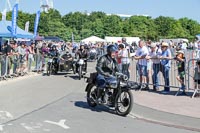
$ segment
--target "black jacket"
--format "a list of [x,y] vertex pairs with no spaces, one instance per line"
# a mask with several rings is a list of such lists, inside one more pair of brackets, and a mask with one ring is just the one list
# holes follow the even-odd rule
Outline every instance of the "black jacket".
[[82,50],[79,49],[76,54],[76,59],[77,57],[77,55],[80,59],[84,58],[87,58],[88,56],[87,50],[86,49]]
[[108,76],[115,75],[116,72],[120,72],[119,71],[118,65],[116,60],[111,58],[109,55],[103,55],[105,56],[101,56],[97,62],[96,69],[99,75],[100,74],[104,76]]

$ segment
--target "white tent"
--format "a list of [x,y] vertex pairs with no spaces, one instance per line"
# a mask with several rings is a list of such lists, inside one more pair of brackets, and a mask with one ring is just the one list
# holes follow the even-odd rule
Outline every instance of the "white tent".
[[[122,37],[112,37],[106,36],[105,38],[106,42],[108,42],[113,43],[111,42],[116,43],[122,40]],[[138,43],[140,39],[139,37],[124,37],[126,38],[126,42],[130,44],[134,42]]]
[[96,36],[92,36],[87,38],[86,38],[82,40],[81,41],[81,42],[89,44],[88,43],[104,42],[105,42],[105,40],[100,38]]

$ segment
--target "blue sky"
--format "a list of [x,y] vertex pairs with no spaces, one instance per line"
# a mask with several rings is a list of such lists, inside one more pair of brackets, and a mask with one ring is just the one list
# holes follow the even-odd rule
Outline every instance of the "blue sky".
[[[199,22],[200,24],[200,0],[53,0],[54,2],[54,8],[55,8],[60,11],[62,15],[66,14],[70,12],[81,11],[81,12],[88,11],[86,12],[98,11],[102,11],[106,13],[119,14],[126,14],[130,15],[143,14],[151,16],[154,18],[162,15],[163,16],[168,16],[173,17],[177,19],[179,18],[186,17],[193,19]],[[40,4],[40,0],[20,0],[20,3],[19,8],[24,11],[26,12],[35,13],[38,9],[39,11]],[[0,5],[0,11],[4,10],[6,0],[1,0]],[[17,0],[10,0],[12,5]]]

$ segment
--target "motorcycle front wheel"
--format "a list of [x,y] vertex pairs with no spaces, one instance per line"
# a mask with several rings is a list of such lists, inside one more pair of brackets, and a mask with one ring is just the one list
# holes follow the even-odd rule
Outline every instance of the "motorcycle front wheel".
[[79,69],[79,80],[81,80],[82,76],[82,66],[80,64]]
[[92,85],[93,84],[88,84],[86,89],[87,91],[87,102],[90,107],[94,107],[97,106],[96,102],[95,102],[97,95],[97,90],[96,86]]
[[49,63],[47,67],[47,76],[50,76],[52,72],[52,67],[50,66],[53,66]]
[[121,116],[125,116],[129,114],[131,112],[133,105],[133,96],[131,91],[129,90],[122,90],[121,93],[117,94],[115,101],[115,109],[117,114]]

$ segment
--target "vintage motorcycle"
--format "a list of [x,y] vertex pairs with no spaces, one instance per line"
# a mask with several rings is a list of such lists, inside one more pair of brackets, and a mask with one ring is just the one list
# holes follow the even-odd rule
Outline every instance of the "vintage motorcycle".
[[68,72],[72,70],[73,70],[73,59],[71,55],[69,54],[63,54],[62,56],[58,58],[59,57],[55,57],[49,56],[47,68],[47,75],[50,76],[52,74],[57,74],[59,72]]
[[100,104],[108,107],[114,107],[117,114],[121,116],[125,116],[129,114],[132,109],[133,103],[133,96],[128,83],[128,77],[125,75],[120,73],[116,73],[116,75],[117,81],[116,81],[112,83],[107,83],[106,87],[105,87],[101,97],[103,102],[101,103],[98,102],[97,97],[97,86],[96,79],[97,73],[91,73],[89,78],[87,80],[88,83],[85,90],[87,93],[87,102],[89,106],[94,107]]
[[48,58],[47,67],[47,71],[46,69],[47,76],[49,76],[53,74],[56,74],[57,73],[57,69],[55,68],[59,67],[57,65],[57,57],[49,56]]
[[87,70],[86,66],[87,68],[85,61],[88,59],[81,59],[83,58],[79,59],[75,64],[74,62],[74,67],[73,67],[75,71],[74,70],[74,75],[76,73],[76,69],[78,66],[78,73],[77,71],[78,75],[80,81],[81,79],[84,75],[86,72],[86,68]]

